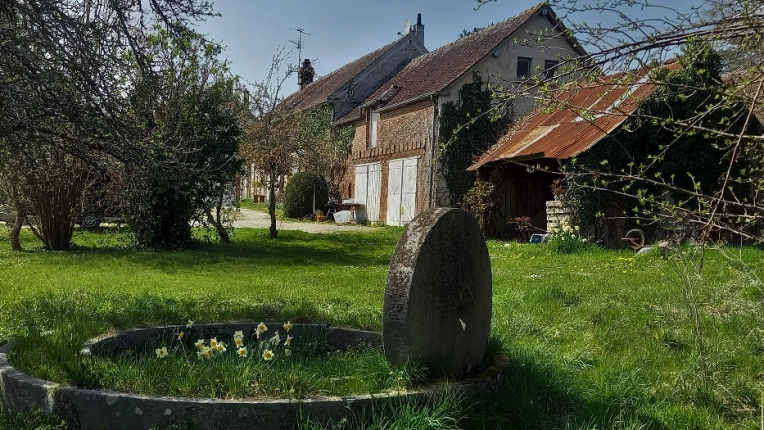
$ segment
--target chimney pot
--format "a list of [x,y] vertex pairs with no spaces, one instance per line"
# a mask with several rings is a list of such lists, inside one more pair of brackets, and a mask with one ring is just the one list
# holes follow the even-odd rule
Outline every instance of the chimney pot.
[[424,44],[424,31],[425,27],[423,23],[422,22],[422,14],[418,12],[417,17],[417,22],[415,26],[413,26],[413,30],[417,38],[421,43],[423,46]]
[[315,75],[315,71],[311,64],[311,62],[309,59],[305,59],[302,64],[298,71],[298,85],[300,91],[313,82]]

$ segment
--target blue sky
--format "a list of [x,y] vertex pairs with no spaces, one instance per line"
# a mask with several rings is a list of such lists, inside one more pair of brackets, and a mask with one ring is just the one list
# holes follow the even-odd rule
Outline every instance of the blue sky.
[[[402,31],[405,20],[415,21],[418,13],[422,13],[425,26],[425,45],[431,50],[456,40],[461,30],[485,26],[493,22],[499,22],[537,4],[541,0],[501,0],[487,4],[476,12],[474,0],[216,0],[214,9],[223,15],[200,24],[199,30],[226,47],[225,55],[232,62],[232,72],[251,82],[260,81],[266,77],[273,55],[279,47],[297,39],[295,28],[303,28],[314,35],[304,38],[303,58],[319,59],[314,66],[318,75],[324,75],[347,63],[397,39],[397,32]],[[669,0],[674,8],[685,10],[701,0]],[[591,23],[608,19],[591,15],[579,18]],[[287,94],[296,90],[296,76],[285,90]],[[296,51],[289,62],[297,63]]]

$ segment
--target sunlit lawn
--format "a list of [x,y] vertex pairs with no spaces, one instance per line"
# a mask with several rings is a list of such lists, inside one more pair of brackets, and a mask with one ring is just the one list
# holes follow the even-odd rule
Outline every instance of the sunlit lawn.
[[[494,274],[493,331],[502,338],[512,365],[502,389],[493,399],[442,408],[400,408],[409,417],[455,417],[459,427],[475,429],[546,428],[755,429],[764,381],[764,286],[752,276],[756,273],[709,250],[705,270],[707,282],[694,290],[702,313],[707,375],[701,373],[690,309],[674,280],[672,265],[656,257],[634,258],[631,252],[593,250],[571,255],[558,255],[541,246],[489,242]],[[64,382],[73,379],[69,369],[83,341],[109,329],[167,323],[210,322],[241,319],[311,321],[380,330],[383,291],[389,259],[402,230],[385,228],[369,232],[317,235],[284,230],[274,242],[264,230],[239,229],[232,244],[202,244],[191,250],[168,252],[141,251],[126,247],[122,236],[113,232],[78,236],[76,249],[67,253],[34,252],[11,253],[6,242],[0,243],[0,342],[18,340],[14,364],[35,375]],[[761,274],[764,252],[746,248],[741,258]],[[0,418],[0,428],[19,428],[19,421]],[[375,417],[369,428],[382,428],[383,417]],[[24,237],[27,247],[37,246],[31,237]]]

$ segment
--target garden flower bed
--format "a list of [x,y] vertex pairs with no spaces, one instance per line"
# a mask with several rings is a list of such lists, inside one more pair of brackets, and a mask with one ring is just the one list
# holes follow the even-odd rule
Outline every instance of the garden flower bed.
[[269,398],[320,398],[408,390],[425,381],[427,371],[409,366],[392,368],[385,359],[379,334],[360,330],[334,329],[320,325],[290,324],[259,324],[195,325],[191,322],[185,326],[130,330],[88,342],[82,352],[90,357],[84,361],[89,370],[87,379],[77,381],[79,386],[103,388],[139,394],[219,399],[236,398],[256,399]]
[[[293,428],[301,417],[312,417],[320,422],[352,419],[367,414],[375,407],[391,408],[403,401],[419,402],[446,393],[473,393],[495,387],[508,363],[500,356],[493,357],[491,365],[464,375],[459,381],[440,379],[426,382],[421,370],[389,367],[382,354],[380,333],[361,330],[336,328],[315,324],[276,324],[232,323],[157,327],[126,330],[87,341],[82,348],[82,368],[68,370],[77,380],[74,386],[66,386],[29,376],[12,367],[6,358],[13,345],[0,348],[0,397],[5,407],[15,411],[42,410],[60,417],[71,427],[85,430],[151,428],[183,424],[198,429],[272,429]],[[352,391],[357,395],[337,394]]]

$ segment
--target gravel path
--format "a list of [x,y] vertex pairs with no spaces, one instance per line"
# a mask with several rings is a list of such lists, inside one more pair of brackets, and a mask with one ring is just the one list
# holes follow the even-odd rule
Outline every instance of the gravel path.
[[[352,224],[336,224],[332,222],[322,223],[310,222],[277,221],[277,230],[298,230],[310,233],[328,233],[354,231],[371,231],[375,228]],[[270,219],[267,213],[249,209],[242,208],[237,219],[234,223],[234,228],[270,228]]]

